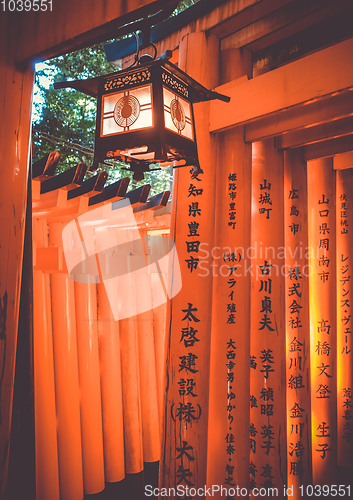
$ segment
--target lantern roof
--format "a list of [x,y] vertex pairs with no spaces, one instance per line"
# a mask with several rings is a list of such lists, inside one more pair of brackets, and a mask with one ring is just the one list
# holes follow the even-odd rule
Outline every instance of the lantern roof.
[[80,80],[64,81],[54,83],[54,89],[72,88],[92,97],[97,98],[98,94],[98,90],[100,82],[110,79],[116,76],[128,75],[129,74],[145,68],[151,68],[159,66],[164,68],[180,79],[189,86],[189,98],[192,103],[202,102],[217,99],[227,102],[231,99],[227,96],[218,93],[208,89],[202,85],[176,66],[166,59],[160,58],[150,63],[139,66],[135,66],[126,70],[122,70],[97,77]]

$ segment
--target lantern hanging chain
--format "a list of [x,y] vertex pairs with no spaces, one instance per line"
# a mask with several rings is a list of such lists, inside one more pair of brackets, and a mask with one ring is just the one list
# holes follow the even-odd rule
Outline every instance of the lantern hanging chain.
[[139,37],[137,33],[135,32],[133,32],[133,34],[135,37],[137,43],[137,47],[133,62],[127,67],[123,69],[129,69],[135,65],[138,61],[138,56],[140,48]]
[[[139,57],[140,49],[141,49],[139,36],[137,32],[133,32],[137,44],[136,51],[133,62],[127,67],[123,69],[125,70],[129,69],[138,64],[143,65],[146,61],[143,60],[148,58],[148,61],[155,61],[157,54],[157,48],[155,44],[150,40],[150,32],[151,26],[148,24],[145,29],[140,30],[143,34],[143,41],[142,46],[147,46],[151,45],[154,50],[153,56],[147,54],[143,54]],[[148,40],[148,43],[145,41]]]

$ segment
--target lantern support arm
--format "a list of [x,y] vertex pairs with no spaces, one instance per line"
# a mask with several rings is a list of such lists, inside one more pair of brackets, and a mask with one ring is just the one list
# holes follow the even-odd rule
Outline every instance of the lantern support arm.
[[228,96],[221,94],[217,92],[213,91],[210,90],[209,93],[210,99],[208,100],[213,100],[217,99],[222,101],[225,102],[229,102],[231,98]]

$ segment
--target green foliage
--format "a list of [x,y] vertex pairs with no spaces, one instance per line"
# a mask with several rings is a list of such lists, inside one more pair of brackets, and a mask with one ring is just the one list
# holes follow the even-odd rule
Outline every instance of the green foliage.
[[[43,77],[54,82],[87,78],[104,74],[114,71],[114,67],[107,63],[102,45],[96,45],[52,59],[46,62],[46,67],[36,73],[36,81],[39,93],[44,101],[41,111],[41,119],[33,124],[33,140],[36,145],[34,153],[34,161],[54,149],[60,152],[61,156],[60,163],[60,169],[65,170],[77,162],[82,161],[90,165],[93,159],[96,106],[96,99],[92,98],[72,89],[60,90],[55,90],[51,84],[48,90],[42,83]],[[74,143],[74,147],[69,146]]]

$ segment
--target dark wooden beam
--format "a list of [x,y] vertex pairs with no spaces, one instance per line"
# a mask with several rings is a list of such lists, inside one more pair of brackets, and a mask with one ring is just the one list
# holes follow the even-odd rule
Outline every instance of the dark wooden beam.
[[157,209],[165,207],[167,205],[170,195],[170,191],[165,191],[163,192],[158,194],[148,199],[147,202],[135,208],[134,209],[134,213],[141,212],[147,210],[157,210]]
[[102,192],[94,196],[89,199],[89,206],[93,206],[100,203],[111,200],[115,198],[119,198],[121,199],[125,197],[126,193],[130,180],[128,177],[125,177],[116,182],[109,185],[104,188]]
[[79,196],[86,195],[92,196],[103,190],[106,181],[108,176],[107,172],[104,171],[90,178],[83,182],[81,186],[72,190],[68,192],[67,197],[68,200],[79,197]]
[[60,157],[60,152],[54,151],[49,153],[39,160],[32,164],[32,178],[40,181],[46,179],[50,176],[54,176]]
[[[131,205],[133,206],[137,206],[146,203],[151,187],[151,185],[147,184],[142,186],[127,193],[124,199],[128,199]],[[119,201],[115,202],[113,202],[112,207],[113,211],[115,209],[119,209],[121,205]]]
[[49,179],[45,180],[41,183],[41,187],[40,192],[41,194],[49,192],[61,188],[65,188],[68,190],[73,189],[77,187],[83,183],[84,177],[89,166],[83,163],[79,163],[79,164]]

